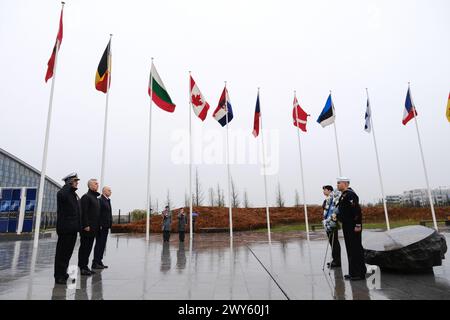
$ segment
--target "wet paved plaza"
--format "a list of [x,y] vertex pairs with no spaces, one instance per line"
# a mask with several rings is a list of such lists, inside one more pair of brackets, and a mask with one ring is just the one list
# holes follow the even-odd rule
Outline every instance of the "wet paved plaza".
[[[99,271],[91,277],[80,276],[77,266],[78,242],[72,257],[69,273],[76,281],[68,281],[66,286],[54,284],[53,271],[56,236],[40,240],[38,251],[33,251],[33,241],[0,241],[0,299],[54,299],[58,300],[91,299],[246,299],[274,299],[278,300],[293,299],[366,299],[405,299],[450,299],[450,263],[448,257],[441,266],[433,268],[433,272],[425,274],[398,274],[381,272],[378,279],[375,275],[365,281],[348,282],[342,279],[348,269],[344,243],[341,237],[343,268],[321,271],[327,243],[322,232],[313,233],[309,242],[300,233],[273,234],[271,244],[267,240],[267,233],[236,233],[231,248],[228,234],[196,234],[191,249],[188,235],[185,243],[179,243],[177,234],[172,235],[170,243],[163,244],[161,235],[152,235],[148,244],[142,235],[114,234],[109,236],[104,262],[110,268]],[[450,234],[445,232],[446,241],[450,244]]]

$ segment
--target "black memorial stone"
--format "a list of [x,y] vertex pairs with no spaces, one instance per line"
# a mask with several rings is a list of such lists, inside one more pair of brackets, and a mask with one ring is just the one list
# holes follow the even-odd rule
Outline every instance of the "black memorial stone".
[[440,266],[447,250],[445,237],[437,232],[433,229],[427,227],[416,225],[418,226],[408,226],[396,228],[383,232],[365,232],[363,238],[363,244],[365,255],[365,260],[367,264],[375,265],[379,266],[382,270],[387,270],[405,272],[417,272],[428,271],[434,266]]

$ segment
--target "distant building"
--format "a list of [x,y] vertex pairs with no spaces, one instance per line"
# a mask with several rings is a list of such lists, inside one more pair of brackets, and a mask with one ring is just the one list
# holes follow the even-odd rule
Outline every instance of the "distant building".
[[387,195],[386,198],[386,203],[389,205],[401,205],[402,203],[402,199],[403,199],[402,195]]
[[[0,148],[0,188],[26,187],[33,188],[39,188],[40,180],[40,171],[18,158],[4,150]],[[53,225],[56,218],[56,193],[63,187],[55,181],[48,177],[46,177],[44,191],[42,210],[42,224]]]
[[[418,207],[429,206],[429,198],[427,189],[414,189],[412,190],[404,191],[402,195],[387,195],[386,200],[387,204],[396,205],[411,206]],[[433,200],[433,204],[437,206],[446,206],[450,205],[450,187],[440,187],[431,190],[431,196]]]

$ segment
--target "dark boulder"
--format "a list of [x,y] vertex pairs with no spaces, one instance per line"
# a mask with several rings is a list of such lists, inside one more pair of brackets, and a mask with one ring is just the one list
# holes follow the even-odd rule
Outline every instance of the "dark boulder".
[[389,270],[403,272],[417,272],[428,271],[434,266],[440,266],[447,250],[445,237],[437,232],[433,229],[422,226],[406,226],[404,227],[396,228],[383,232],[365,232],[363,238],[363,245],[365,253],[365,260],[367,264],[375,265],[379,266],[382,270]]

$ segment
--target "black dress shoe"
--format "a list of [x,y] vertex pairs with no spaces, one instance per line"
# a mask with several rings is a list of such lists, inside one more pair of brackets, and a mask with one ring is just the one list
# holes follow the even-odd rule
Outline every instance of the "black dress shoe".
[[327,266],[330,268],[334,268],[341,267],[341,263],[340,263],[333,261],[331,263],[327,263]]
[[350,280],[352,277],[351,276],[347,274],[348,275],[344,275],[344,279],[346,280]]
[[97,263],[93,263],[91,269],[102,269],[105,267],[103,266],[102,265]]
[[66,281],[68,280],[63,277],[57,277],[59,278],[55,278],[55,283],[57,284],[66,285]]
[[104,269],[108,268],[108,266],[101,264],[101,265]]
[[92,271],[88,268],[82,268],[80,271],[81,275],[86,276],[90,276],[94,273],[96,273]]

